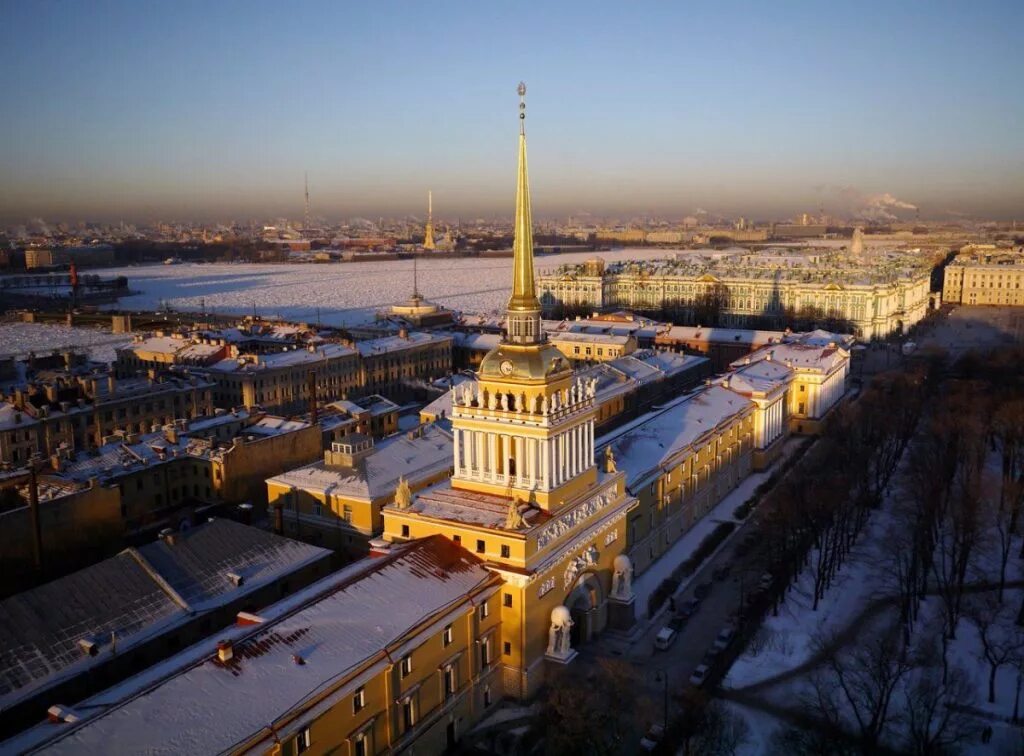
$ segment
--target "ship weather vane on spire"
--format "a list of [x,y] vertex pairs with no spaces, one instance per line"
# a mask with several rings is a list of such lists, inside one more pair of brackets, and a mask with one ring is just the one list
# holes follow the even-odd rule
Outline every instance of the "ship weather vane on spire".
[[520,106],[519,104],[521,127],[521,134],[525,134],[525,103],[526,87],[525,83],[521,81],[518,86],[517,90],[520,98]]

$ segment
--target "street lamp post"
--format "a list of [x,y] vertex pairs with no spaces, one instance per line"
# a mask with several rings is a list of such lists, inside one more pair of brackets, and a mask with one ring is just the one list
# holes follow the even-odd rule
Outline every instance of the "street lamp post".
[[668,705],[668,674],[658,671],[656,674],[655,682],[663,682],[663,733],[667,731]]

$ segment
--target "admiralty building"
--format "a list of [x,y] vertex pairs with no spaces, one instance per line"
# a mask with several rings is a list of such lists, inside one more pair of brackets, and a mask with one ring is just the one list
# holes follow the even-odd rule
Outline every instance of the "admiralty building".
[[672,259],[607,261],[598,258],[543,271],[536,280],[541,302],[547,313],[564,316],[576,312],[623,309],[656,313],[682,323],[722,326],[776,328],[791,326],[800,319],[839,321],[839,326],[864,341],[904,332],[924,317],[929,305],[931,262],[917,250],[884,251],[856,254],[844,249],[742,251],[693,250],[677,252]]

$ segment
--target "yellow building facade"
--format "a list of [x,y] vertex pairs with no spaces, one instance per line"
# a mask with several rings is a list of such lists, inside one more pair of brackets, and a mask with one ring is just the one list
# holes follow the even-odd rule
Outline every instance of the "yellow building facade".
[[942,298],[942,302],[969,305],[1024,306],[1024,250],[999,249],[990,245],[969,245],[945,268]]

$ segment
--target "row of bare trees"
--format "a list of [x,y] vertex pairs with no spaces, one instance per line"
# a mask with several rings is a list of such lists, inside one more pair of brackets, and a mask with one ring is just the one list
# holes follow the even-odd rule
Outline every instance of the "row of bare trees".
[[[839,734],[854,735],[849,751],[875,754],[887,747],[918,754],[950,753],[979,733],[984,725],[971,712],[975,689],[964,667],[970,657],[952,658],[948,650],[964,620],[973,627],[977,662],[987,669],[988,702],[996,702],[998,672],[1006,667],[1017,668],[1017,689],[1012,718],[1018,718],[1024,662],[1024,630],[1019,623],[1021,607],[1009,601],[1006,575],[1021,534],[1024,501],[1024,385],[1017,366],[1024,364],[1024,353],[1016,350],[990,356],[987,362],[974,354],[946,371],[942,382],[924,377],[933,390],[922,390],[918,407],[900,407],[903,417],[891,419],[897,427],[910,427],[912,437],[889,512],[894,516],[881,549],[887,574],[891,576],[894,595],[875,600],[872,612],[863,613],[855,626],[817,639],[815,654],[821,659],[803,708],[825,726],[808,730],[790,730],[778,737],[791,753],[811,752]],[[864,495],[877,494],[876,483],[892,475],[900,449],[879,449]],[[923,600],[930,595],[939,600],[928,616],[938,620],[931,623],[922,620]],[[868,437],[885,444],[885,436],[873,435],[869,423],[861,428]],[[915,435],[910,418],[918,414],[921,426]]]
[[806,568],[813,574],[813,610],[818,607],[867,522],[870,512],[879,505],[903,452],[912,437],[933,386],[929,371],[937,367],[924,363],[914,369],[876,375],[859,400],[840,408],[825,428],[821,439],[800,462],[798,468],[773,490],[761,507],[761,520],[773,573],[789,581]]

